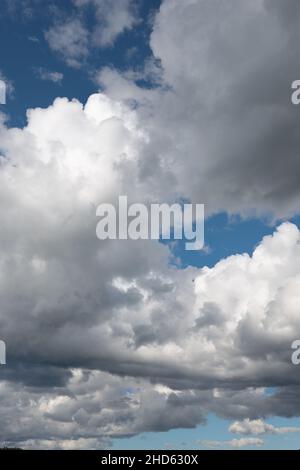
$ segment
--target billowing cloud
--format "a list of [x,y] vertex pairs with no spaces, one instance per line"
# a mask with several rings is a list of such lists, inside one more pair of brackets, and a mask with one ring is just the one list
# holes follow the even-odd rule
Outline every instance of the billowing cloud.
[[[195,202],[201,202],[207,204],[207,213],[225,210],[232,213],[253,214],[287,217],[299,212],[299,135],[298,131],[299,109],[291,104],[291,83],[298,78],[299,68],[296,60],[299,32],[296,19],[300,13],[300,4],[292,0],[283,11],[282,2],[257,0],[237,4],[234,0],[224,2],[203,0],[198,1],[164,0],[156,17],[150,43],[154,56],[160,64],[162,86],[153,90],[138,88],[135,81],[111,71],[104,70],[98,78],[112,97],[136,100],[140,105],[140,117],[152,132],[147,151],[153,163],[141,164],[141,178],[151,181],[160,176],[154,171],[158,164],[172,173],[174,190]],[[165,178],[158,180],[161,187]]]
[[60,388],[49,388],[42,390],[38,387],[24,389],[19,385],[10,384],[2,381],[0,385],[0,395],[2,399],[0,418],[2,425],[0,433],[0,440],[15,445],[19,445],[23,448],[57,448],[62,449],[75,448],[106,448],[112,446],[112,438],[117,437],[127,436],[146,431],[164,431],[177,427],[190,427],[204,421],[200,408],[187,403],[184,407],[178,407],[175,402],[169,399],[170,390],[150,385],[146,382],[129,379],[95,371],[89,372],[76,369],[72,371],[69,379],[65,386]]
[[[139,153],[148,137],[147,132],[139,127],[136,112],[101,94],[90,96],[85,106],[76,101],[58,99],[48,109],[37,109],[28,111],[28,125],[23,129],[10,129],[1,124],[1,212],[3,227],[1,234],[1,305],[0,328],[2,337],[7,343],[7,365],[2,368],[3,394],[9,400],[17,396],[24,405],[15,411],[29,416],[22,425],[4,426],[6,439],[24,446],[57,445],[47,441],[49,433],[64,446],[70,446],[69,435],[75,436],[79,446],[96,443],[84,439],[106,439],[119,435],[132,435],[139,432],[194,426],[204,421],[208,411],[235,419],[287,413],[286,402],[288,395],[281,392],[280,384],[293,395],[299,384],[290,359],[292,339],[300,335],[298,315],[299,295],[299,231],[294,224],[283,223],[273,235],[264,239],[251,255],[235,255],[221,261],[212,268],[180,270],[168,263],[168,248],[155,241],[99,241],[96,237],[96,207],[101,202],[116,202],[120,193],[128,194],[130,200],[152,200],[147,192],[139,193],[138,177]],[[130,395],[128,408],[122,405],[125,415],[123,420],[119,400],[109,406],[108,421],[94,423],[95,409],[81,402],[74,384],[74,373],[84,384],[84,401],[102,409],[106,406],[94,380],[112,384],[109,393],[110,401],[114,393]],[[289,399],[289,413],[297,415],[298,404],[295,393],[295,404]],[[279,386],[279,392],[272,396],[266,395],[263,388]],[[75,415],[84,421],[77,433]],[[42,423],[47,423],[44,435],[37,431]],[[3,420],[11,408],[8,402]]]

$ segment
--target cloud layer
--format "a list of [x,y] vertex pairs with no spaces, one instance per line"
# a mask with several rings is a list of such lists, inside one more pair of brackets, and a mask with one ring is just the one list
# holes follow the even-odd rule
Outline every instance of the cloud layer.
[[[147,430],[166,430],[176,427],[194,426],[204,421],[208,410],[229,418],[241,419],[276,414],[288,416],[298,414],[297,394],[292,401],[287,394],[297,393],[299,381],[290,360],[290,344],[300,332],[298,311],[299,301],[299,232],[295,224],[283,223],[273,235],[265,238],[250,256],[245,254],[228,257],[211,268],[179,270],[168,264],[168,248],[155,241],[99,241],[96,237],[96,207],[99,202],[115,202],[120,191],[136,199],[138,186],[128,179],[128,169],[138,165],[139,148],[147,141],[147,133],[139,128],[136,113],[98,93],[90,97],[84,108],[79,102],[58,98],[50,108],[29,110],[27,127],[22,130],[1,128],[2,155],[1,162],[1,211],[3,226],[1,233],[1,306],[0,329],[8,349],[7,366],[1,370],[4,396],[8,399],[4,419],[9,419],[13,394],[22,401],[19,418],[10,422],[24,422],[22,429],[5,427],[6,439],[19,441],[23,446],[38,445],[39,427],[44,422],[64,447],[68,445],[68,435],[75,432],[74,416],[84,415],[84,425],[76,435],[80,445],[81,439],[107,438],[118,435],[130,435]],[[102,382],[105,388],[111,381],[110,398],[117,392],[119,398],[109,407],[109,428],[100,421],[94,430],[95,409],[85,404],[92,400],[99,409],[106,406],[94,380]],[[74,384],[74,377],[80,377],[84,391],[82,399]],[[264,394],[264,387],[277,387],[280,391],[272,397]],[[120,412],[120,395],[128,400]],[[118,425],[123,411],[128,417]]]

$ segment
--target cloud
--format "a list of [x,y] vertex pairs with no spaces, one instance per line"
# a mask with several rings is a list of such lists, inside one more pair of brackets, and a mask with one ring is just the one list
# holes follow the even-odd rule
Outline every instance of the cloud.
[[31,20],[34,16],[36,12],[36,8],[40,6],[42,0],[4,0],[5,6],[1,12],[2,15],[10,14],[11,18],[15,19],[17,15],[21,14],[23,20]]
[[73,0],[76,6],[81,9],[91,5],[94,9],[96,21],[96,25],[92,32],[93,41],[96,46],[105,47],[111,46],[121,33],[127,30],[130,30],[137,23],[136,9],[132,0],[116,0],[112,1],[102,0]]
[[231,424],[229,428],[229,431],[236,434],[260,435],[263,434],[275,434],[279,435],[284,434],[295,433],[300,432],[300,428],[294,427],[276,427],[272,425],[267,423],[260,419],[254,420],[245,419],[241,422],[237,421]]
[[[59,9],[60,14],[54,15],[54,23],[45,33],[45,37],[51,49],[62,57],[68,65],[75,68],[83,65],[95,48],[102,48],[111,47],[120,35],[126,31],[132,29],[137,22],[137,13],[132,0],[116,0],[112,1],[102,0],[72,0],[73,9],[71,17],[67,17],[64,11]],[[87,12],[91,13],[88,7],[92,7],[93,15],[93,20],[92,25],[88,17]]]
[[[136,101],[139,108],[139,117],[150,131],[149,144],[146,151],[153,156],[153,161],[141,175],[144,181],[159,178],[155,170],[158,164],[169,169],[173,179],[172,186],[177,193],[196,202],[206,203],[207,214],[224,211],[246,215],[285,217],[298,213],[300,196],[297,176],[299,172],[299,135],[297,128],[299,109],[291,104],[291,84],[298,76],[298,69],[294,59],[297,55],[297,39],[299,35],[295,20],[299,15],[299,5],[292,1],[284,12],[279,2],[257,0],[237,5],[235,0],[221,3],[217,0],[186,1],[174,0],[164,0],[155,18],[150,44],[155,58],[160,63],[162,86],[151,90],[139,87],[135,80],[106,69],[100,75],[100,83],[106,88],[106,92],[117,99],[131,99]],[[155,183],[164,186],[164,176]],[[257,40],[261,46],[257,50]]]
[[234,439],[228,442],[228,445],[234,448],[240,448],[252,446],[259,447],[263,446],[264,442],[262,439],[254,438],[242,438],[238,439]]
[[61,83],[61,80],[62,82],[64,76],[62,73],[48,70],[42,67],[35,67],[34,70],[35,75],[40,79],[44,81],[50,81],[56,83]]
[[[115,203],[120,193],[127,194],[130,200],[151,201],[151,191],[140,191],[136,167],[148,136],[140,126],[135,111],[101,94],[91,95],[85,106],[75,100],[57,99],[50,108],[28,110],[28,125],[23,129],[11,129],[2,124],[1,133],[0,211],[3,225],[0,237],[1,255],[0,293],[1,297],[0,332],[7,345],[7,365],[1,371],[3,398],[7,403],[2,421],[16,423],[20,420],[11,418],[13,404],[18,398],[23,406],[14,411],[28,417],[22,426],[4,426],[6,439],[23,446],[70,445],[69,436],[73,435],[80,445],[94,445],[95,432],[99,440],[148,431],[164,431],[178,427],[192,427],[204,422],[208,412],[234,419],[257,418],[264,415],[297,415],[299,407],[298,381],[290,360],[290,344],[300,333],[298,317],[299,298],[299,229],[288,222],[278,227],[273,236],[265,237],[251,256],[244,254],[227,257],[211,268],[179,270],[169,264],[169,249],[156,241],[99,241],[96,237],[96,207],[101,201]],[[278,386],[278,392],[272,396],[265,395],[264,388]],[[120,410],[120,397],[124,394],[129,403]],[[101,387],[108,391],[109,403],[100,392]],[[80,377],[80,386],[74,388],[74,375]],[[45,420],[48,425],[41,434],[40,429]],[[108,410],[97,419],[98,410]]]
[[227,441],[220,441],[214,440],[216,441],[205,440],[199,441],[200,445],[211,449],[222,448],[230,447],[233,448],[238,449],[246,447],[260,447],[264,445],[264,441],[262,439],[256,438],[242,438],[238,439],[235,439]]
[[[74,448],[107,448],[112,446],[112,439],[129,436],[146,431],[164,431],[177,427],[190,427],[204,421],[200,409],[188,404],[183,407],[177,407],[175,402],[169,400],[170,391],[154,387],[145,381],[138,381],[124,377],[118,377],[96,371],[91,371],[73,370],[67,383],[62,388],[51,388],[42,390],[37,387],[24,388],[19,384],[11,384],[1,380],[0,393],[3,404],[0,411],[0,415],[3,426],[0,431],[0,439],[13,445],[17,444],[25,448],[59,448],[63,449]],[[21,403],[17,408],[15,402]]]
[[66,61],[68,65],[75,67],[79,67],[89,54],[89,50],[88,46],[89,42],[88,36],[88,32],[82,22],[77,18],[71,18],[64,22],[58,22],[47,31],[45,33],[45,37],[51,49],[55,52],[59,53],[62,58]]

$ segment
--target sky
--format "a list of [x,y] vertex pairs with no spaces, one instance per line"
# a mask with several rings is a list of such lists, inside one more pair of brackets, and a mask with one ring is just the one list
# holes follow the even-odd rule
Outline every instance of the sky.
[[[32,449],[299,449],[300,427],[300,367],[291,364],[292,342],[300,337],[300,217],[299,108],[291,103],[291,82],[300,78],[298,50],[300,10],[299,0],[254,0],[250,2],[203,0],[0,0],[0,78],[7,86],[6,104],[0,104],[0,337],[7,345],[7,365],[0,365],[0,443]],[[182,200],[205,205],[205,247],[198,251],[186,251],[184,241],[96,239],[96,207],[101,203],[117,204],[119,195],[127,195],[129,202],[170,204]]]

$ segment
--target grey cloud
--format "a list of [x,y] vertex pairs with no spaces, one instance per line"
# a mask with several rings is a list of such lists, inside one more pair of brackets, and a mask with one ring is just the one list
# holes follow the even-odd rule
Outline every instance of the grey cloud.
[[[223,3],[212,1],[187,2],[183,5],[180,1],[167,0],[162,3],[160,11],[156,18],[151,39],[151,44],[154,55],[161,63],[162,86],[150,91],[136,87],[134,80],[103,70],[99,77],[100,81],[114,97],[134,99],[140,104],[139,117],[152,132],[146,153],[155,155],[160,167],[168,169],[173,180],[173,191],[196,202],[206,203],[207,214],[224,210],[232,213],[268,215],[275,217],[287,217],[298,212],[299,201],[298,164],[299,133],[297,132],[298,108],[291,104],[291,84],[298,77],[297,50],[299,32],[295,21],[299,7],[290,2],[286,11],[279,2],[256,1],[237,5],[235,1]],[[152,184],[150,162],[141,158],[141,177],[144,183]],[[166,183],[166,176],[163,172],[159,180],[161,189]],[[153,170],[157,163],[153,161]]]
[[220,311],[219,307],[212,302],[204,303],[201,313],[195,322],[195,327],[197,328],[201,328],[213,326],[220,326],[225,319],[224,318],[221,311]]

